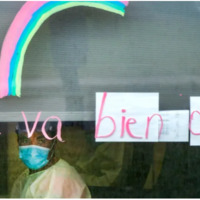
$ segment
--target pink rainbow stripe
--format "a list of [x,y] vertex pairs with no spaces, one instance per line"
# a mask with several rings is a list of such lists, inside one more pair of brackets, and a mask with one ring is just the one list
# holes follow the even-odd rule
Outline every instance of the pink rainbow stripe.
[[130,1],[119,1],[122,3],[126,6],[128,6],[129,2]]
[[[32,17],[32,14],[36,11],[43,5],[47,2],[43,1],[37,2],[32,2],[30,1],[25,3],[17,14],[15,18],[9,28],[6,36],[3,43],[2,48],[1,54],[0,65],[0,71],[5,73],[0,73],[0,98],[7,96],[8,92],[8,84],[6,84],[8,81],[10,65],[10,61],[12,57],[15,50],[15,48],[20,37],[24,29]],[[20,28],[19,25],[19,21],[20,23]]]

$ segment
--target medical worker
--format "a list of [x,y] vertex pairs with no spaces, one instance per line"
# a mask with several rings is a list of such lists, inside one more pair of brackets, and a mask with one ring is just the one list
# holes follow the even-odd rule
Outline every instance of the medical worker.
[[[37,125],[33,134],[29,139],[27,136],[27,132],[26,127],[24,122],[19,122],[16,128],[16,132],[18,136],[19,150],[19,156],[22,161],[29,169],[25,170],[17,179],[14,184],[11,193],[11,198],[91,198],[90,192],[88,188],[74,168],[65,161],[61,159],[55,158],[55,151],[56,139],[52,140],[47,140],[43,135],[42,130],[42,124],[40,121]],[[45,127],[47,133],[51,138],[55,136],[56,132],[52,123],[47,123]],[[30,130],[32,130],[33,124],[29,122],[28,125]]]

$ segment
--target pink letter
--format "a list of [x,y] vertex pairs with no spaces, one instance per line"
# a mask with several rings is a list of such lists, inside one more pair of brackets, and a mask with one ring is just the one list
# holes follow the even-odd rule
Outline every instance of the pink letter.
[[127,121],[126,125],[126,129],[129,135],[133,138],[142,139],[142,137],[138,136],[134,136],[131,131],[129,127],[130,124],[135,124],[137,122],[135,118],[129,118]]
[[[122,118],[122,123],[121,132],[121,136],[119,137],[123,137],[124,133],[125,125],[125,119],[126,119],[123,115]],[[124,109],[122,109],[122,113],[125,113],[127,111]]]
[[[101,105],[100,108],[100,110],[97,123],[96,128],[95,134],[95,138],[103,138],[110,137],[114,132],[116,128],[116,125],[114,119],[110,116],[106,116],[102,117],[103,109],[105,102],[107,94],[108,93],[104,92]],[[105,136],[98,136],[100,124],[103,119],[106,119],[104,118],[109,118],[113,123],[113,127],[114,125],[112,132]]]
[[[62,123],[59,117],[55,116],[51,116],[47,118],[44,122],[42,126],[42,132],[46,139],[51,140],[55,139],[57,137],[58,140],[62,142],[64,142],[61,137],[61,133]],[[53,138],[49,137],[45,130],[45,128],[46,124],[49,119],[56,119],[58,120],[57,127],[57,135],[54,137]]]
[[26,129],[28,134],[28,138],[30,138],[33,134],[34,132],[40,117],[41,113],[41,112],[38,113],[36,119],[32,128],[31,133],[27,122],[27,119],[25,114],[23,111],[21,112],[25,122]]
[[159,132],[159,139],[162,131],[163,125],[163,120],[160,114],[155,114],[153,115],[152,116],[147,118],[147,126],[145,136],[146,139],[148,139],[149,129],[150,122],[154,116],[158,116],[160,118],[161,122],[161,126]]
[[197,113],[200,115],[200,112],[198,111],[193,111],[191,114],[190,118],[189,127],[190,132],[194,135],[200,135],[200,133],[197,133],[193,132],[191,127],[194,113],[196,112]]

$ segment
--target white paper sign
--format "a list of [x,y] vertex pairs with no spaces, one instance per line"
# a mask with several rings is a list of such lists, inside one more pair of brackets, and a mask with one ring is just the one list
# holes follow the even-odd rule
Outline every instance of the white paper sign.
[[155,115],[156,116],[152,116],[159,113],[159,93],[96,93],[96,126],[95,137],[97,142],[158,142],[158,122],[159,116]]
[[[163,124],[163,128],[160,136],[159,141],[164,142],[185,142],[189,141],[188,126],[189,128],[189,111],[187,110],[175,110],[173,111],[160,111],[160,115],[162,116]],[[161,125],[161,122],[160,123]]]
[[190,127],[190,145],[193,146],[200,146],[200,97],[190,97],[190,122],[191,120]]

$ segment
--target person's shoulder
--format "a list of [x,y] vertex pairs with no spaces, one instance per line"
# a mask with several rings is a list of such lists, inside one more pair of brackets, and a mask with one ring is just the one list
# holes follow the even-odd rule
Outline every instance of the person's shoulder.
[[70,173],[71,171],[75,171],[77,173],[74,167],[72,166],[66,161],[62,159],[60,159],[53,167],[60,171],[60,170],[64,172]]
[[55,165],[59,167],[65,166],[68,165],[66,166],[71,166],[68,162],[60,158]]
[[23,171],[17,178],[14,182],[12,187],[11,194],[10,193],[11,198],[19,198],[20,196],[20,194],[24,186],[25,181],[29,174],[29,169],[27,169]]
[[66,161],[62,159],[60,159],[54,166],[54,170],[58,172],[58,173],[63,175],[63,177],[67,177],[66,176],[69,178],[72,177],[78,179],[82,182],[82,178],[81,177],[74,167],[72,166]]
[[[55,178],[55,183],[60,183],[61,188],[63,188],[66,194],[65,193],[65,197],[76,198],[84,197],[89,198],[91,197],[90,193],[86,185],[81,177],[78,173],[73,166],[72,166],[66,161],[62,159],[60,159],[53,167],[53,173]],[[56,186],[53,188],[56,188],[57,184]],[[71,191],[70,192],[70,193],[67,192]]]
[[20,182],[27,178],[29,174],[29,169],[25,169],[17,178],[15,182]]
[[60,159],[56,162],[58,163],[55,163],[54,167],[59,168],[73,168],[68,162],[62,159]]

